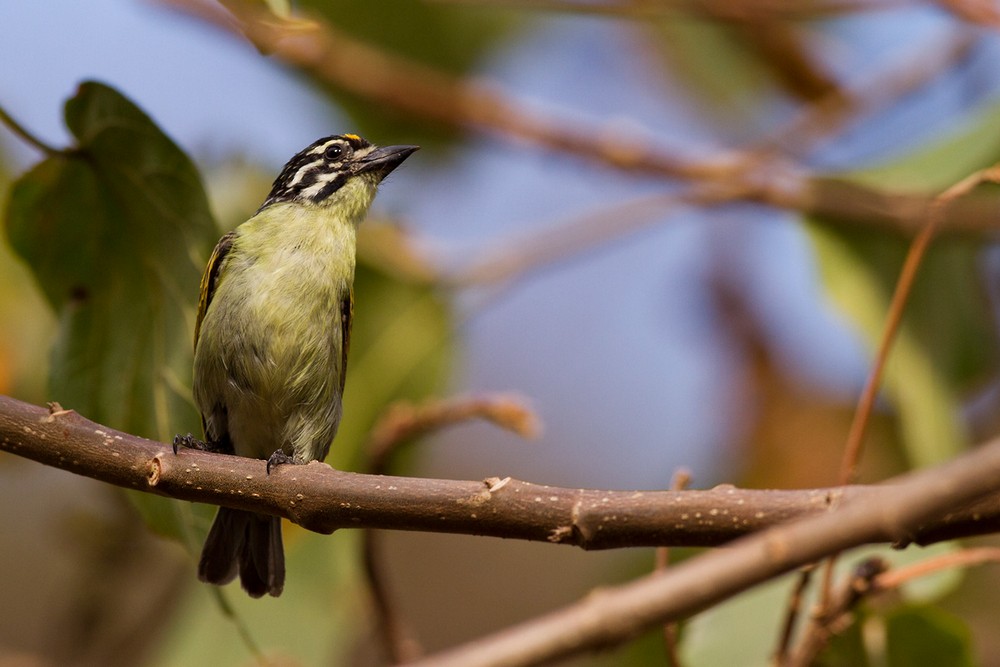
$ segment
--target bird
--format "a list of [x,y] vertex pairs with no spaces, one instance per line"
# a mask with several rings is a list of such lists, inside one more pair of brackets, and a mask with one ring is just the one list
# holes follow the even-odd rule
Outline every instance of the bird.
[[[174,452],[180,446],[267,460],[266,472],[281,464],[301,464],[325,459],[340,425],[353,314],[356,234],[384,178],[419,148],[411,145],[376,146],[354,133],[321,137],[285,163],[265,200],[253,216],[218,240],[203,274],[194,335],[192,394],[202,420],[204,442],[189,435],[174,438]],[[251,597],[279,596],[284,589],[285,569],[280,517],[220,506],[204,544],[198,565],[199,580],[223,586],[239,576],[242,587]]]

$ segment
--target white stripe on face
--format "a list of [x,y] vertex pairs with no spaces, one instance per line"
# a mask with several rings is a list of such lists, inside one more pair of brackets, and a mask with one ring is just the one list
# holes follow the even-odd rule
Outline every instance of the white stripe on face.
[[298,169],[293,177],[285,186],[285,187],[289,189],[300,183],[307,173],[324,164],[324,159],[319,159],[308,163],[302,166]]
[[327,172],[319,175],[315,183],[310,185],[301,191],[300,196],[304,198],[309,199],[317,195],[322,191],[324,187],[339,176],[340,172]]

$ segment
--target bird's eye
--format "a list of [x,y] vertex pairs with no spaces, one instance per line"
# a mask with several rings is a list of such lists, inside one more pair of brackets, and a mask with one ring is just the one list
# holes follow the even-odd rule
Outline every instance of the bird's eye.
[[326,159],[333,160],[339,159],[344,153],[344,149],[342,145],[336,145],[336,144],[327,147],[324,152],[324,156]]

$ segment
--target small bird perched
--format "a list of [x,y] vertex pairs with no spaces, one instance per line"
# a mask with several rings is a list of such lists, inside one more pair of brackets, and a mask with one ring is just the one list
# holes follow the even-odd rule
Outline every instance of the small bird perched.
[[[219,240],[203,273],[195,332],[193,396],[202,417],[205,443],[187,435],[174,438],[175,452],[178,445],[268,460],[267,471],[282,463],[304,463],[325,458],[339,426],[352,321],[357,226],[364,219],[380,182],[419,147],[411,146],[376,147],[355,134],[321,138],[293,157],[282,170],[257,214]],[[253,597],[278,596],[283,591],[285,573],[280,518],[220,507],[205,543],[198,567],[199,580],[215,584],[229,583],[239,574],[242,587]]]

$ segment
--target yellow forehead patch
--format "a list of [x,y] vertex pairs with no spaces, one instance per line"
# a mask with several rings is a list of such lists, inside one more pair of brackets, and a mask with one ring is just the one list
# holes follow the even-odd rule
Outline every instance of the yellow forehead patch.
[[361,138],[359,135],[353,134],[344,134],[343,136],[348,139],[350,140],[357,141],[361,142]]

